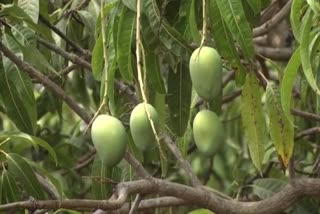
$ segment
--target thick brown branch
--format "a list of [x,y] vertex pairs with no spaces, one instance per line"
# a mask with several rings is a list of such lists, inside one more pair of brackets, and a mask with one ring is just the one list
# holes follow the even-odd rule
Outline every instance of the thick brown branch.
[[[126,200],[129,195],[138,193],[145,194],[151,194],[156,193],[182,199],[179,203],[184,201],[188,201],[190,206],[191,205],[197,206],[209,209],[217,213],[232,214],[267,214],[278,213],[288,208],[305,196],[312,197],[320,197],[320,179],[302,178],[304,179],[294,179],[277,193],[270,197],[261,201],[253,202],[242,202],[234,200],[226,200],[219,197],[214,194],[199,188],[195,188],[159,179],[143,180],[125,182],[121,183],[116,186],[116,191],[113,197],[114,198],[107,201],[101,200],[70,200],[56,201],[52,200],[46,201],[29,201],[0,205],[0,211],[4,211],[21,208],[31,209],[35,209],[82,208],[102,209],[106,210],[111,209],[117,209],[124,205]],[[139,207],[145,205],[142,201]]]
[[278,61],[285,61],[289,60],[293,52],[293,50],[294,49],[285,47],[281,48],[264,47],[258,46],[256,44],[255,49],[256,54],[263,56],[263,57]]
[[260,26],[253,29],[253,37],[256,37],[261,36],[267,33],[274,27],[283,20],[290,11],[292,2],[292,0],[289,0],[285,6],[271,19],[269,20],[265,23]]

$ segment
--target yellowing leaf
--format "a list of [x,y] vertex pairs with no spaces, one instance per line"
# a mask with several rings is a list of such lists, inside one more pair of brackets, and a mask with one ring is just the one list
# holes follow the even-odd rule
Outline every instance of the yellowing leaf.
[[247,75],[242,91],[241,114],[244,127],[246,135],[251,158],[254,164],[260,172],[261,171],[262,163],[264,156],[265,149],[264,148],[264,143],[266,126],[262,109],[260,88],[255,76],[255,75],[251,73]]
[[268,84],[266,94],[266,99],[268,107],[269,121],[270,119],[269,127],[271,138],[281,159],[282,159],[284,166],[287,167],[293,152],[294,142],[294,130],[293,126],[287,118],[284,113],[280,101],[280,92],[277,86]]

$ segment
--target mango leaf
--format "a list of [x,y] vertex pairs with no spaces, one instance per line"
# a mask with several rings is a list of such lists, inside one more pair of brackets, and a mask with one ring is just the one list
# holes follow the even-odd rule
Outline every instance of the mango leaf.
[[9,171],[4,168],[3,169],[1,177],[1,187],[2,191],[1,192],[2,196],[1,200],[2,204],[19,201],[21,196],[20,192],[18,189],[17,184],[13,176]]
[[280,92],[278,88],[274,85],[268,84],[266,92],[266,100],[268,108],[269,121],[269,129],[272,141],[285,167],[287,167],[293,152],[294,142],[294,130],[293,126],[287,118],[282,110],[280,99]]
[[6,157],[7,157],[8,165],[8,169],[17,180],[22,184],[22,188],[26,191],[28,195],[38,200],[44,199],[45,197],[44,192],[39,182],[36,177],[32,168],[25,159],[18,155],[13,153],[9,153]]
[[192,37],[194,42],[199,46],[200,46],[201,38],[197,25],[197,18],[199,14],[196,11],[196,2],[201,2],[199,1],[192,0],[190,5],[189,18],[189,26]]
[[307,4],[308,3],[310,7],[317,16],[319,16],[320,14],[320,2],[317,0],[318,1],[314,0],[307,0]]
[[254,13],[255,14],[259,13],[261,8],[261,0],[247,0],[248,3],[252,9]]
[[110,183],[108,183],[106,179],[111,179],[112,177],[112,168],[109,168],[104,165],[100,160],[98,156],[97,154],[93,163],[91,172],[92,180],[92,192],[95,198],[96,199],[103,200],[111,196],[112,191],[112,187]]
[[[0,97],[6,109],[6,113],[10,119],[14,122],[18,129],[22,131],[27,133],[34,134],[35,130],[35,120],[31,119],[31,116],[28,110],[25,106],[26,102],[25,103],[26,99],[22,99],[19,92],[16,87],[16,82],[10,79],[9,78],[1,63],[0,68],[0,84],[2,87],[0,91]],[[3,58],[3,60],[8,60],[5,58]]]
[[312,24],[312,20],[314,15],[311,9],[308,9],[308,10],[305,16],[306,16],[306,20],[303,21],[302,27],[301,42],[300,51],[302,67],[306,78],[311,88],[319,95],[320,95],[320,91],[318,87],[314,76],[313,69],[311,64],[310,51],[309,47],[310,45],[310,36]]
[[132,81],[133,77],[132,58],[132,45],[134,36],[135,20],[135,13],[128,8],[126,7],[122,7],[120,20],[119,21],[117,39],[117,52],[116,50],[117,56],[117,60],[121,75],[125,81]]
[[101,76],[103,69],[104,62],[103,55],[103,47],[102,36],[100,35],[96,41],[92,53],[91,66],[92,64],[92,73],[95,80],[99,81],[101,80]]
[[291,57],[284,71],[284,75],[282,80],[281,83],[281,102],[283,111],[286,117],[290,122],[292,125],[293,123],[291,115],[291,108],[292,92],[294,81],[296,77],[298,71],[301,64],[300,57],[300,48],[299,46]]
[[254,194],[258,196],[260,199],[264,199],[269,198],[273,195],[281,190],[287,183],[284,181],[279,179],[269,178],[263,178],[259,179],[256,179],[251,186]]
[[263,159],[264,159],[265,149],[264,142],[265,144],[265,134],[266,128],[264,116],[261,101],[261,94],[259,84],[256,77],[253,73],[249,73],[246,78],[242,91],[241,114],[243,124],[246,135],[251,158],[256,168],[261,171]]
[[57,165],[58,163],[58,161],[57,156],[54,150],[48,143],[41,139],[37,137],[29,135],[25,133],[19,132],[4,132],[0,133],[0,139],[5,139],[9,138],[9,139],[14,141],[16,139],[24,141],[24,142],[32,145],[36,148],[39,146],[43,148],[48,151],[48,152],[55,162]]
[[292,3],[290,15],[290,20],[291,26],[295,39],[299,42],[300,42],[300,38],[301,24],[301,15],[300,11],[302,6],[304,2],[303,0],[293,0]]
[[147,1],[143,1],[143,6],[142,8],[145,15],[147,16],[152,29],[155,34],[166,48],[170,50],[177,56],[182,56],[186,54],[190,54],[192,53],[192,49],[179,32],[174,28],[170,26],[168,22],[164,19],[160,17],[160,13],[156,0],[151,0]]
[[182,137],[187,127],[191,102],[191,94],[192,86],[188,66],[186,62],[180,62],[177,66],[176,71],[170,70],[168,77],[168,100],[167,98],[168,103],[171,120],[173,130],[176,135]]
[[147,81],[149,81],[149,85],[154,88],[155,88],[156,91],[162,94],[164,94],[167,92],[166,91],[163,79],[161,73],[159,65],[159,61],[157,57],[157,54],[151,51],[149,51],[145,50],[145,54],[143,59],[144,61],[144,67],[145,73],[147,76]]
[[231,33],[222,17],[217,4],[216,0],[210,0],[208,1],[209,5],[209,11],[210,9],[209,17],[212,30],[212,34],[214,38],[218,52],[225,58],[228,59],[232,66],[235,67],[236,73],[236,82],[240,85],[242,85],[244,81],[245,77],[246,74],[245,69],[240,60],[240,58],[237,52]]
[[241,1],[237,0],[216,0],[217,4],[221,14],[225,21],[235,40],[238,42],[245,57],[249,59],[253,57],[254,54],[253,41],[252,31],[248,22],[246,19],[245,15]]
[[32,20],[34,23],[38,23],[39,13],[39,0],[18,0],[18,6],[25,11],[25,13],[29,15],[29,16]]

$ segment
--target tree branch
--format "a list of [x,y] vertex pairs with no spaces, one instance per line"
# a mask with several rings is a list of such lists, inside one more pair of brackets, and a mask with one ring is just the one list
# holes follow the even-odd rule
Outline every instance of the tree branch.
[[253,29],[253,37],[258,37],[263,35],[267,33],[274,27],[283,20],[290,11],[292,2],[292,0],[289,0],[283,8],[271,19],[266,22],[260,26]]
[[89,123],[91,119],[81,107],[76,103],[75,103],[73,99],[66,94],[64,90],[61,89],[58,85],[53,82],[47,77],[32,66],[29,64],[23,61],[12,52],[0,41],[0,50],[4,55],[5,56],[18,66],[21,70],[27,73],[32,77],[39,80],[39,81],[49,89],[55,93],[68,104],[71,109],[75,112],[87,123]]
[[263,56],[263,57],[278,61],[285,61],[289,60],[293,52],[293,50],[294,49],[285,47],[281,48],[264,47],[258,46],[256,44],[255,49],[256,54]]
[[[183,199],[175,202],[183,203],[185,201],[189,202],[189,204],[209,209],[217,213],[232,214],[263,214],[278,213],[288,208],[305,196],[312,197],[320,197],[320,179],[305,178],[299,179],[298,178],[294,179],[277,193],[269,198],[260,201],[252,202],[242,202],[234,200],[226,200],[200,188],[195,188],[155,178],[150,180],[141,180],[125,182],[121,183],[116,186],[115,193],[112,198],[116,199],[102,200],[65,200],[61,201],[57,200],[39,201],[26,201],[0,205],[0,211],[4,211],[21,208],[30,209],[51,209],[66,208],[70,209],[75,208],[86,209],[95,209],[97,208],[105,210],[113,209],[117,209],[124,205],[128,196],[132,194],[148,194],[157,193],[163,195],[170,196]],[[142,201],[139,207],[145,205]]]
[[57,28],[48,21],[41,15],[39,16],[39,20],[51,29],[58,35],[63,39],[71,46],[82,55],[91,57],[91,55],[92,55],[90,51],[84,49],[79,46],[74,42],[70,39],[63,33]]

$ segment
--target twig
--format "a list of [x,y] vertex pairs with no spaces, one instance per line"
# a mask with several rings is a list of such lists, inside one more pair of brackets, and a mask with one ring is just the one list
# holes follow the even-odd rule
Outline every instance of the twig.
[[32,77],[39,80],[39,81],[49,89],[54,92],[62,99],[66,102],[71,109],[75,112],[86,122],[90,122],[90,118],[82,108],[70,97],[66,94],[64,90],[61,89],[58,85],[53,82],[47,77],[32,66],[29,64],[23,61],[12,52],[0,41],[0,49],[2,53],[14,63],[23,71],[27,73]]
[[193,174],[192,168],[187,160],[184,159],[180,151],[169,137],[165,136],[163,140],[176,158],[190,179],[192,186],[198,187],[196,186],[202,186],[201,182],[200,181],[194,173]]
[[91,57],[92,55],[89,50],[85,50],[79,46],[74,42],[70,39],[63,33],[57,28],[48,21],[41,15],[40,14],[39,19],[40,21],[46,25],[51,29],[63,39],[78,52],[82,55]]
[[146,178],[150,177],[149,173],[148,173],[140,163],[140,162],[135,159],[134,156],[133,156],[128,152],[126,152],[124,157],[127,162],[132,166],[138,177],[142,178]]
[[285,6],[271,19],[269,20],[265,23],[260,26],[253,29],[253,37],[256,37],[261,36],[267,33],[274,27],[283,20],[290,11],[292,2],[292,0],[289,0]]
[[142,198],[141,195],[142,194],[137,194],[137,195],[129,212],[129,214],[134,214],[138,207],[139,207],[139,203],[140,203]]
[[303,111],[296,109],[291,109],[291,114],[297,116],[302,117],[308,120],[314,120],[320,122],[320,116],[315,114]]
[[256,44],[255,49],[256,54],[263,56],[263,57],[278,61],[285,61],[289,60],[293,52],[293,49],[291,48],[285,48],[287,47],[279,48],[265,47],[257,46]]
[[43,45],[49,49],[57,53],[67,59],[76,64],[80,65],[85,68],[91,70],[91,67],[90,63],[89,63],[78,56],[74,54],[70,53],[67,52],[53,44],[41,38],[37,38],[38,41]]
[[320,127],[314,127],[307,129],[300,132],[295,136],[295,140],[296,140],[309,135],[312,135],[320,133]]

